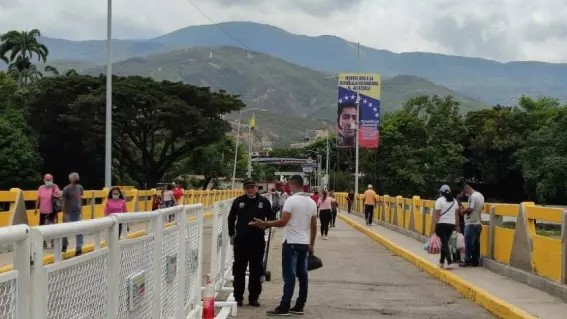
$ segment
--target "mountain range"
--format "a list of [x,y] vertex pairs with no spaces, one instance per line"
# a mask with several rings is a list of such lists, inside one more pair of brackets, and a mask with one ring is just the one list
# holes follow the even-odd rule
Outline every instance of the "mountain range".
[[[264,53],[288,62],[323,72],[330,75],[340,72],[354,72],[360,64],[360,70],[366,72],[380,72],[384,78],[391,78],[398,75],[411,75],[424,78],[487,104],[514,104],[522,95],[535,96],[553,96],[567,101],[567,64],[557,64],[538,62],[514,62],[502,63],[491,60],[420,52],[399,53],[360,46],[360,61],[357,61],[357,45],[346,40],[333,36],[324,36],[312,37],[294,34],[273,26],[247,22],[229,22],[216,25],[207,25],[187,27],[155,38],[143,40],[113,40],[113,55],[115,62],[135,57],[165,53],[176,50],[197,47],[239,46],[247,51]],[[104,64],[106,54],[105,41],[100,40],[84,41],[73,41],[49,38],[44,38],[40,40],[49,47],[51,60],[66,60],[69,64],[86,62],[89,66]]]
[[[238,94],[248,106],[268,110],[256,112],[259,125],[255,133],[255,140],[262,139],[273,141],[279,146],[303,139],[306,129],[316,129],[333,128],[336,117],[336,79],[324,73],[290,63],[266,54],[251,52],[235,47],[224,47],[179,49],[170,52],[142,57],[130,58],[113,64],[113,73],[121,76],[136,75],[147,76],[159,80],[181,81],[218,90],[222,89],[234,94]],[[411,97],[422,95],[451,95],[461,102],[463,112],[481,108],[485,105],[444,87],[419,77],[403,75],[382,80],[382,112],[386,113],[400,108],[404,101]],[[48,62],[62,73],[70,69],[74,69],[81,73],[97,75],[105,72],[105,66],[94,66],[87,62],[61,60]],[[229,118],[236,125],[238,114],[231,114]]]

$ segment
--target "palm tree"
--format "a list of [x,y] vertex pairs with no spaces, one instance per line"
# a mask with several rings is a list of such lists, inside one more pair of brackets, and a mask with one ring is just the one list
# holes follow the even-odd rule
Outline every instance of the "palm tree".
[[[0,36],[0,59],[8,64],[8,73],[14,77],[17,81],[18,85],[25,86],[44,76],[30,60],[35,56],[37,56],[38,61],[46,62],[48,53],[48,48],[36,39],[41,36],[40,31],[36,29],[29,31],[11,31]],[[45,67],[47,72],[55,73],[56,70],[52,67]]]
[[[4,60],[7,59],[12,62],[19,56],[31,59],[35,55],[37,55],[38,61],[46,62],[47,56],[49,52],[46,46],[41,43],[36,39],[42,35],[39,30],[35,29],[28,31],[10,31],[7,33],[0,36],[0,56],[4,57]],[[9,57],[7,56],[9,52]]]

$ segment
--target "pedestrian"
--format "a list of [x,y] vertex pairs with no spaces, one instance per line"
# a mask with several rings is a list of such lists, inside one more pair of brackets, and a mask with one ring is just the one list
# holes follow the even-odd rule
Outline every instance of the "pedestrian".
[[[74,172],[69,175],[70,184],[64,187],[62,195],[63,222],[79,222],[82,218],[82,197],[84,190],[80,182],[80,178],[78,173]],[[83,238],[83,234],[76,234],[76,245],[75,256],[79,256],[82,254]],[[62,252],[66,252],[68,245],[68,238],[64,236],[62,246]]]
[[[433,228],[431,232],[436,234],[440,238],[441,244],[441,251],[439,263],[440,268],[450,268],[453,262],[458,260],[453,260],[449,245],[449,240],[455,229],[459,230],[458,217],[458,204],[455,198],[454,198],[448,185],[442,185],[439,191],[441,195],[435,202],[434,212],[432,224]],[[445,261],[448,266],[445,267]]]
[[242,306],[245,287],[245,281],[247,266],[249,269],[249,280],[248,284],[249,296],[249,305],[256,307],[260,307],[259,300],[262,289],[261,278],[263,274],[263,260],[265,249],[265,229],[259,229],[248,224],[256,219],[263,220],[271,220],[276,219],[268,199],[258,193],[258,188],[256,182],[249,178],[244,180],[243,185],[245,194],[236,198],[233,202],[228,217],[228,230],[231,243],[234,249],[233,276],[234,296],[238,306]]
[[172,188],[173,188],[172,185],[167,185],[166,190],[163,191],[162,198],[162,205],[164,208],[173,207],[175,204],[176,203],[174,194]]
[[[307,260],[308,254],[313,254],[313,250],[317,232],[317,208],[315,203],[310,197],[308,193],[303,192],[304,179],[299,175],[292,175],[289,180],[289,185],[292,195],[285,201],[280,219],[273,221],[264,221],[257,219],[250,224],[261,229],[268,227],[283,227],[282,262],[282,271],[284,283],[283,294],[279,305],[273,310],[266,312],[270,316],[289,316],[291,313],[300,315],[304,315],[304,307],[307,300],[308,286]],[[299,294],[294,307],[290,308],[295,286],[296,276],[299,282]]]
[[[37,215],[39,210],[39,225],[57,224],[57,214],[61,208],[58,201],[61,197],[61,192],[57,184],[54,184],[52,174],[45,174],[44,179],[44,184],[38,188],[38,196],[36,202],[34,214]],[[43,247],[47,249],[47,242],[43,241]],[[50,245],[53,246],[53,240]]]
[[331,197],[333,199],[331,205],[331,215],[330,228],[335,228],[336,226],[336,220],[338,212],[338,204],[335,198],[333,190],[330,190],[329,193],[329,197]]
[[369,184],[366,191],[364,193],[364,199],[365,215],[366,225],[368,226],[372,224],[375,206],[376,206],[376,199],[377,195],[375,191],[373,190],[373,186]]
[[[116,213],[127,213],[127,207],[125,199],[121,190],[117,187],[113,187],[109,192],[107,198],[104,211],[105,216]],[[118,237],[119,239],[122,232],[122,224],[120,223],[118,224],[119,230]]]
[[480,236],[482,231],[481,214],[484,208],[485,199],[481,193],[473,189],[471,185],[466,184],[463,189],[463,193],[468,196],[468,207],[461,211],[465,220],[465,261],[459,265],[462,267],[476,267],[480,266]]
[[351,214],[352,207],[355,197],[354,192],[352,189],[347,195],[347,202],[348,214]]
[[328,195],[326,189],[322,194],[322,196],[318,202],[319,212],[319,216],[321,224],[321,238],[326,241],[328,237],[329,226],[332,216],[332,204],[334,199]]

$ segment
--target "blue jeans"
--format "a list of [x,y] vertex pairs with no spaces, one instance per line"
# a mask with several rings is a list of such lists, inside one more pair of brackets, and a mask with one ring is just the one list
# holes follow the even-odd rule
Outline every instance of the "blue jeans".
[[307,267],[308,245],[304,244],[288,244],[286,240],[282,246],[282,268],[284,284],[283,293],[279,308],[287,312],[290,309],[291,301],[294,291],[296,279],[297,276],[299,283],[299,294],[295,306],[301,308],[305,305],[307,299],[308,287],[308,276]]
[[482,230],[482,225],[478,224],[466,224],[465,227],[465,231],[464,235],[465,239],[465,262],[472,265],[477,266],[480,264],[480,237]]
[[[79,212],[73,212],[69,213],[64,213],[63,216],[64,222],[74,222],[81,221],[82,214]],[[78,250],[82,250],[83,242],[83,235],[81,234],[77,234],[76,237],[76,249]],[[64,250],[66,250],[68,245],[68,238],[64,236],[62,245]]]

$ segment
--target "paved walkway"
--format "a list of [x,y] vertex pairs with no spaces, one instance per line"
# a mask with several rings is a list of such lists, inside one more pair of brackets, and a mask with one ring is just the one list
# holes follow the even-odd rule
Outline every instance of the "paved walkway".
[[[537,318],[553,319],[566,318],[567,310],[567,303],[564,301],[545,292],[520,283],[481,267],[477,268],[459,268],[457,267],[449,271],[462,279],[482,289],[492,295],[528,313]],[[381,226],[375,224],[371,226],[364,226],[364,220],[361,216],[352,214],[353,215],[345,215],[356,222],[361,226],[371,230],[395,244],[424,259],[434,265],[438,263],[439,255],[431,255],[423,250],[423,243],[391,229]]]
[[[401,258],[394,255],[374,241],[354,229],[350,226],[338,220],[336,228],[332,228],[329,233],[329,240],[323,241],[318,236],[314,253],[322,259],[324,267],[309,273],[310,277],[309,295],[304,318],[344,319],[371,318],[449,318],[471,319],[494,318],[491,314],[469,300],[464,298],[450,287],[432,278]],[[277,229],[270,252],[269,269],[272,273],[272,281],[264,283],[261,298],[262,308],[253,308],[246,305],[239,309],[239,318],[266,318],[265,312],[277,306],[282,293],[281,256],[281,229]]]

